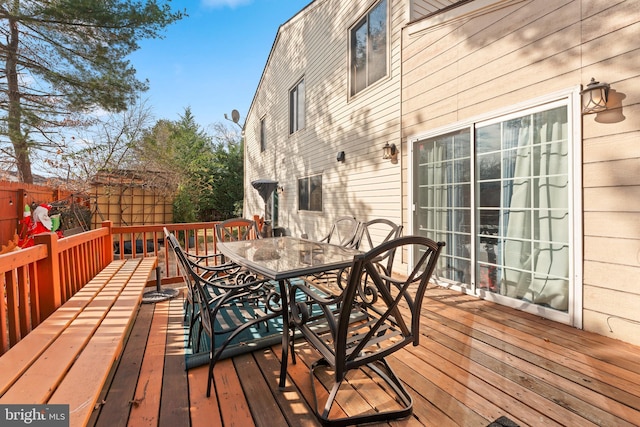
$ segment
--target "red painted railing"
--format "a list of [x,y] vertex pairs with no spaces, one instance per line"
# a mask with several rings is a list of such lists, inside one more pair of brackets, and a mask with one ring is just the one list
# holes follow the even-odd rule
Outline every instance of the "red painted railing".
[[[0,348],[1,356],[94,277],[116,257],[121,259],[157,256],[163,285],[182,281],[177,262],[164,244],[164,226],[175,234],[185,249],[197,254],[207,254],[216,252],[215,222],[143,226],[113,227],[111,221],[105,221],[102,228],[59,239],[54,233],[35,236],[35,246],[0,255]],[[156,284],[155,278],[148,285]]]

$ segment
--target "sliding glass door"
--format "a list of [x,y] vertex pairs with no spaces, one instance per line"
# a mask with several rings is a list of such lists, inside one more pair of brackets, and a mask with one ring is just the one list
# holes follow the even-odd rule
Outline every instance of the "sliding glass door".
[[467,125],[457,130],[418,139],[413,142],[413,232],[446,242],[447,246],[439,261],[437,275],[441,281],[453,284],[471,293],[504,301],[511,300],[510,305],[525,305],[568,314],[571,292],[570,288],[573,258],[572,243],[572,201],[571,152],[567,102],[560,102]]
[[445,241],[446,245],[439,259],[438,273],[441,277],[458,283],[467,287],[471,286],[471,268],[472,222],[471,195],[472,195],[470,134],[468,128],[455,132],[416,142],[414,146],[415,177],[414,182],[414,234],[425,236],[438,241]]

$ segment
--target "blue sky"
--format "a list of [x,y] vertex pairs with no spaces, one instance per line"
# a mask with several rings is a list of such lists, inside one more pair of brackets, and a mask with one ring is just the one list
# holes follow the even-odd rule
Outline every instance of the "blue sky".
[[225,112],[230,118],[232,109],[238,109],[243,123],[279,27],[312,1],[310,0],[174,0],[170,3],[173,9],[186,9],[189,16],[166,28],[163,39],[143,40],[140,44],[140,49],[130,56],[130,60],[140,80],[149,79],[150,89],[143,96],[151,108],[156,119],[178,120],[186,107],[190,107],[197,123],[205,129],[217,122],[223,122]]

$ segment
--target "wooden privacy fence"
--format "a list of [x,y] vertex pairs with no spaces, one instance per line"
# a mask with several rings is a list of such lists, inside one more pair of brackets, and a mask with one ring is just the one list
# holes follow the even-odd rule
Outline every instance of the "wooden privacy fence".
[[[1,356],[81,289],[113,260],[157,256],[161,283],[168,284],[182,281],[177,262],[164,244],[164,226],[175,234],[185,249],[196,254],[216,253],[215,222],[180,224],[164,224],[148,226],[114,227],[111,221],[105,221],[100,228],[60,239],[52,232],[35,236],[35,246],[1,255],[0,260],[0,349]],[[155,285],[157,278],[153,278],[146,285]]]
[[133,226],[170,223],[173,221],[173,208],[174,186],[166,174],[143,171],[117,170],[119,171],[100,171],[93,177],[91,190],[92,198],[92,228],[99,227],[102,220],[112,220],[115,226]]

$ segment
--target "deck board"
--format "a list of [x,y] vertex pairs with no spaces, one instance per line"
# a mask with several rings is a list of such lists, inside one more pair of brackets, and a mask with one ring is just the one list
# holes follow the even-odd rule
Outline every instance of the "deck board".
[[130,408],[138,378],[154,312],[154,305],[143,304],[140,309],[122,356],[119,362],[110,387],[103,400],[104,402],[99,413],[95,413],[96,419],[94,424],[98,427],[113,427],[126,426],[129,416]]
[[[217,395],[224,426],[241,427],[248,427],[256,425],[254,421],[247,402],[248,398],[244,393],[241,386],[239,373],[236,370],[232,359],[225,359],[217,362],[214,372],[215,387],[212,391]],[[259,396],[252,395],[248,397],[254,400],[259,399]],[[206,384],[206,375],[205,377],[205,386]]]
[[162,397],[158,427],[171,427],[189,425],[189,407],[188,384],[186,372],[184,350],[184,331],[182,327],[183,312],[181,299],[175,298],[170,301],[166,348],[164,363],[164,371],[162,389]]
[[219,427],[223,426],[217,398],[214,392],[210,398],[206,398],[206,388],[207,366],[202,366],[188,370],[188,378],[189,390],[191,427]]
[[167,339],[167,332],[169,304],[165,302],[156,305],[143,361],[131,409],[128,425],[133,427],[144,426],[153,426],[157,425],[162,388],[165,350]]
[[[289,370],[290,376],[285,387],[285,392],[280,391],[277,383],[272,381],[266,381],[279,406],[279,408],[288,422],[287,424],[303,427],[315,427],[321,425],[311,411],[306,399],[301,390],[292,383],[291,379],[294,375],[293,370]],[[280,370],[280,359],[274,354],[273,349],[266,349],[262,351],[256,351],[253,355],[260,370],[269,378],[278,378]],[[301,389],[308,389],[309,377],[308,370],[304,369],[306,381],[302,381]]]
[[[408,419],[380,425],[404,427],[422,425],[483,427],[503,415],[522,425],[609,425],[624,426],[637,425],[640,418],[640,347],[587,332],[442,288],[428,289],[423,309],[420,346],[404,348],[387,359],[389,363],[408,387],[414,399],[414,415]],[[297,365],[289,362],[287,383],[284,391],[278,388],[280,345],[220,362],[215,369],[215,384],[211,398],[205,398],[207,366],[184,371],[184,359],[181,348],[181,299],[177,298],[168,303],[158,303],[153,311],[143,306],[124,354],[153,346],[160,347],[153,335],[164,334],[164,368],[145,375],[142,369],[142,381],[150,381],[152,376],[164,374],[162,393],[158,392],[159,401],[153,405],[157,417],[142,423],[136,418],[128,419],[129,425],[242,426],[319,426],[311,408],[313,404],[308,366],[319,355],[304,343],[296,343]],[[342,398],[335,410],[349,412],[372,405],[380,407],[388,403],[388,393],[373,382],[367,382],[366,371],[350,377],[351,392],[348,400]],[[155,322],[164,317],[164,328],[152,328],[148,336],[137,331],[150,325],[150,312]],[[102,410],[97,425],[128,425],[105,416],[112,411]],[[121,368],[133,376],[135,371],[127,368],[124,355],[114,379],[113,390],[120,390],[116,385]],[[317,390],[326,395],[327,375],[315,379]],[[159,358],[159,350],[149,353],[145,357]],[[146,347],[137,341],[148,339]],[[108,395],[103,410],[112,398]]]
[[[440,309],[437,315],[432,312],[423,314],[434,322],[428,323],[433,328],[440,327],[440,331],[461,341],[472,337],[472,349],[488,353],[499,359],[509,358],[515,362],[527,361],[516,366],[516,371],[510,375],[522,378],[527,372],[531,375],[527,378],[529,387],[539,386],[543,380],[556,389],[551,391],[549,387],[538,387],[536,394],[540,394],[545,400],[546,413],[557,413],[555,419],[562,423],[565,415],[555,407],[565,407],[578,414],[583,414],[584,418],[598,425],[635,425],[639,419],[637,390],[639,383],[634,381],[637,374],[615,365],[590,356],[589,343],[582,343],[586,350],[582,353],[563,346],[561,340],[550,340],[546,336],[528,335],[518,329],[495,322],[466,313],[458,309]],[[507,377],[506,372],[499,372],[500,376]],[[616,342],[611,339],[610,346],[615,346]],[[573,334],[584,333],[575,329]],[[467,354],[468,350],[460,350],[462,354]],[[605,413],[612,414],[614,418],[608,417]]]
[[254,397],[247,401],[254,419],[257,427],[266,427],[276,425],[287,425],[287,421],[283,413],[279,410],[279,406],[272,391],[269,387],[267,381],[263,381],[263,373],[251,354],[246,354],[234,358],[234,366],[237,372],[244,393]]

